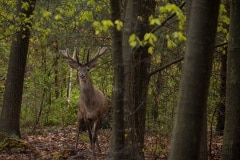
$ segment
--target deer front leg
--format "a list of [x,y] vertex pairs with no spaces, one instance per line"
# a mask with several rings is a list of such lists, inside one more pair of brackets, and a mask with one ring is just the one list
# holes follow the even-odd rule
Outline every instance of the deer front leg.
[[93,131],[92,133],[93,129],[92,124],[89,124],[87,128],[88,128],[88,132],[90,141],[90,147],[92,154],[93,158],[96,159],[95,146],[93,138]]
[[97,134],[99,126],[99,122],[98,121],[94,122],[92,130],[93,144],[95,150],[95,146],[97,145],[97,150],[100,154],[101,152],[101,150],[99,145],[98,138]]
[[78,120],[77,129],[76,136],[75,143],[76,141],[75,146],[75,151],[77,151],[78,144],[80,131],[80,122]]
[[81,128],[81,124],[82,126],[84,124],[84,120],[78,115],[77,128],[76,136],[75,141],[76,142],[75,145],[75,150],[76,152],[78,147],[79,137]]
[[93,144],[92,135],[92,131],[91,127],[92,129],[91,125],[88,125],[88,132],[89,136],[90,144],[91,149],[93,149]]

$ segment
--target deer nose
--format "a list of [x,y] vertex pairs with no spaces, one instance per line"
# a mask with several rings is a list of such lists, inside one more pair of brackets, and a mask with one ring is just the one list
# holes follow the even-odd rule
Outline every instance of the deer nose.
[[81,79],[84,79],[86,76],[82,74],[80,76]]

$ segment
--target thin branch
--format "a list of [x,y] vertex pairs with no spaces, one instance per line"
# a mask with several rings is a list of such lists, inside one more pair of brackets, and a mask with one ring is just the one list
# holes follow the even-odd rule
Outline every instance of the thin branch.
[[214,49],[215,48],[221,47],[229,44],[228,43],[228,42],[223,42],[223,43],[215,45]]
[[0,77],[0,81],[4,81],[5,79],[5,77]]
[[185,58],[183,56],[167,64],[166,65],[159,68],[150,73],[149,72],[149,77],[150,77],[157,73],[158,72],[159,72],[171,66],[172,65],[177,63],[183,60]]
[[[156,31],[162,27],[171,19],[176,16],[176,13],[173,13],[173,14],[169,16],[158,26],[152,29],[151,32],[152,33],[156,32]],[[183,8],[186,3],[185,0],[179,7],[181,10]],[[133,51],[138,49],[141,45],[138,44],[137,46],[132,49]]]
[[[157,73],[158,72],[160,72],[165,69],[171,66],[172,65],[177,63],[183,60],[184,58],[184,56],[181,57],[169,63],[164,66],[161,67],[155,70],[150,73],[149,72],[149,77],[150,77]],[[225,43],[218,44],[214,46],[214,48],[218,48],[224,46],[228,44],[228,42],[223,42]]]

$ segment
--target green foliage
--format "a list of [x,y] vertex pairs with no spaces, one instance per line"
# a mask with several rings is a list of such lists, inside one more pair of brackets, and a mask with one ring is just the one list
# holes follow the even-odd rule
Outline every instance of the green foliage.
[[157,38],[155,34],[151,33],[146,33],[144,36],[143,40],[141,41],[137,35],[136,34],[132,34],[129,38],[129,42],[130,46],[134,48],[134,47],[139,46],[148,46],[148,53],[151,54],[153,53],[154,49],[155,43],[157,40]]
[[229,37],[228,31],[228,27],[230,22],[230,20],[228,16],[228,13],[225,6],[223,5],[225,4],[220,4],[219,14],[218,23],[217,32],[223,35],[224,42],[225,41],[227,41]]
[[8,137],[7,139],[6,137],[2,143],[0,143],[0,152],[5,150],[7,151],[11,150],[17,152],[29,150],[34,150],[32,146],[30,146],[32,145],[24,141],[20,140],[16,138],[12,138]]
[[123,22],[119,20],[117,20],[114,22],[113,22],[110,20],[102,20],[100,21],[94,21],[93,24],[92,24],[95,30],[95,34],[97,35],[101,33],[104,33],[109,32],[110,28],[113,27],[117,27],[115,28],[119,31],[121,31],[123,26]]
[[17,30],[17,26],[15,25],[16,21],[15,23],[16,16],[14,14],[16,10],[15,3],[16,5],[16,2],[11,0],[9,1],[0,0],[0,32],[0,40],[2,40],[11,35]]
[[[186,17],[183,12],[179,7],[174,4],[172,4],[166,3],[168,4],[158,7],[159,16],[155,17],[152,14],[149,18],[149,25],[154,26],[161,26],[166,21],[167,17],[173,14],[175,14],[178,22],[178,26],[177,29],[170,34],[166,33],[165,37],[167,41],[167,47],[171,49],[175,48],[181,43],[186,41],[186,36],[185,36],[183,31],[186,19]],[[145,34],[143,40],[140,39],[137,35],[133,33],[129,38],[129,43],[131,47],[144,46],[148,46],[148,52],[149,54],[153,54],[155,46],[155,42],[156,44],[158,39],[156,34],[151,32]],[[141,19],[141,17],[138,17],[138,19]]]
[[174,14],[177,16],[175,16],[178,23],[176,30],[170,33],[167,33],[166,35],[167,43],[167,47],[171,49],[175,48],[181,43],[186,41],[186,37],[184,34],[184,28],[186,20],[186,17],[182,10],[177,6],[174,4],[166,3],[168,4],[158,7],[159,16],[155,18],[152,16],[149,17],[149,24],[155,26],[161,26],[166,20],[169,16]]
[[179,30],[183,30],[184,25],[186,20],[186,18],[184,14],[180,8],[174,4],[172,4],[168,3],[164,6],[159,7],[159,10],[161,14],[159,17],[160,20],[164,19],[168,16],[169,12],[171,14],[176,14],[177,18],[179,22],[178,24],[178,28]]
[[110,20],[102,20],[101,22],[97,21],[95,21],[93,22],[93,26],[95,29],[95,34],[97,35],[102,32],[106,32],[109,31],[109,28],[114,26],[113,22]]

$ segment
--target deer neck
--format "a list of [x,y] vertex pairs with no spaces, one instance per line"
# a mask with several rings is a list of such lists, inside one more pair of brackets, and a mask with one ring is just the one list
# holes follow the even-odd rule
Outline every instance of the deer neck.
[[81,93],[81,97],[84,101],[88,101],[95,95],[94,88],[93,83],[92,85],[92,81],[90,78],[85,81],[79,80],[80,87]]

